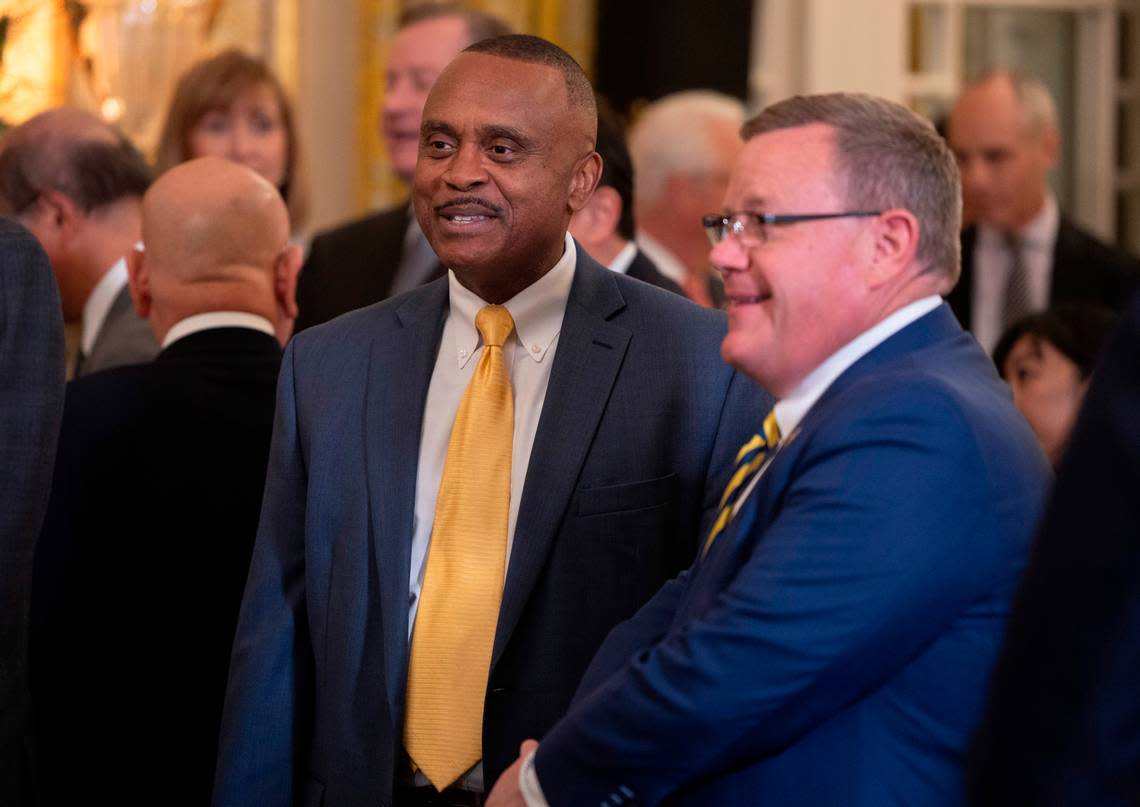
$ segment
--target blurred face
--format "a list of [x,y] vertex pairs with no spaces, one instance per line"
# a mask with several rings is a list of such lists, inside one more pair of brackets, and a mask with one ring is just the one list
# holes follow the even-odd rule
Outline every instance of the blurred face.
[[400,31],[392,42],[387,72],[381,119],[381,130],[394,172],[406,183],[411,184],[418,154],[421,115],[429,92],[442,71],[455,56],[470,43],[466,24],[461,18],[442,16],[410,25]]
[[1029,222],[1041,209],[1047,193],[1047,175],[1057,160],[1058,140],[1055,132],[1033,132],[1025,125],[1021,106],[1008,80],[999,77],[967,90],[956,103],[948,122],[948,140],[958,162],[962,181],[964,208],[974,220],[1006,232],[1016,231]]
[[1001,369],[1003,377],[1010,383],[1015,405],[1026,418],[1051,462],[1055,465],[1059,462],[1087,388],[1087,381],[1081,379],[1078,367],[1047,341],[1026,334],[1013,345]]
[[[713,248],[709,260],[723,275],[728,302],[729,331],[722,345],[723,358],[779,397],[783,397],[825,359],[873,323],[863,274],[872,254],[872,239],[868,233],[869,219],[845,218],[766,226],[766,241],[731,234]],[[849,209],[834,180],[832,128],[815,124],[758,135],[747,141],[731,175],[723,211],[783,214],[838,212]]]
[[440,77],[430,95],[424,111],[419,156],[414,179],[414,203],[419,224],[443,264],[453,270],[463,284],[488,302],[503,302],[542,276],[562,256],[564,236],[571,214],[585,205],[600,173],[600,160],[592,150],[591,136],[580,114],[569,108],[563,73],[554,68],[478,53],[462,53]]
[[229,107],[209,111],[191,131],[189,139],[190,154],[192,158],[211,156],[224,158],[249,167],[279,189],[287,177],[288,143],[280,105],[272,86],[258,83],[237,96]]

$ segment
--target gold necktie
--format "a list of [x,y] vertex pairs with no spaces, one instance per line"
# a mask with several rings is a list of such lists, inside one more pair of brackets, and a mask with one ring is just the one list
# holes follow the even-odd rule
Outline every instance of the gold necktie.
[[719,504],[720,511],[701,552],[707,553],[713,542],[730,520],[740,496],[744,489],[744,484],[763,463],[768,453],[775,448],[781,437],[774,410],[768,414],[763,423],[763,435],[757,434],[742,446],[736,457],[736,468],[726,487]]
[[494,304],[479,311],[474,322],[483,339],[484,349],[457,411],[450,438],[439,491],[420,602],[413,631],[407,687],[407,713],[404,733],[405,747],[415,765],[439,791],[445,789],[482,758],[481,743],[484,700],[505,572],[513,434],[513,396],[502,347],[515,326],[508,310]]

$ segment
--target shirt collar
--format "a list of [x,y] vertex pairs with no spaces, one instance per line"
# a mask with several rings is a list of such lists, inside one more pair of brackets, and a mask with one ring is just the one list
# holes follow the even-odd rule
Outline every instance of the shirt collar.
[[[1024,247],[1051,251],[1055,242],[1060,220],[1059,206],[1054,195],[1048,192],[1040,212],[1016,233]],[[1006,236],[998,230],[985,224],[978,224],[978,239],[986,241],[988,246],[1004,247]]]
[[90,355],[97,337],[103,325],[109,311],[117,296],[128,283],[128,275],[125,258],[120,258],[111,266],[95,286],[85,302],[81,322],[81,350],[86,355]]
[[662,274],[678,283],[683,284],[688,274],[686,267],[677,256],[660,242],[644,231],[639,231],[636,237],[636,242]]
[[622,274],[627,274],[630,265],[636,256],[637,252],[637,245],[632,242],[628,242],[609,264],[608,268],[612,271]]
[[938,295],[932,295],[913,302],[899,309],[855,338],[830,356],[797,385],[790,393],[774,405],[774,412],[782,435],[787,436],[796,428],[814,404],[840,375],[853,364],[888,338],[916,320],[938,307],[942,301]]
[[[536,362],[541,362],[560,331],[574,275],[577,257],[575,241],[567,233],[563,254],[553,267],[535,282],[503,304],[509,311],[515,324],[514,339],[525,348],[524,352]],[[458,319],[455,342],[457,365],[462,368],[475,352],[482,340],[474,324],[476,313],[488,303],[460,284],[453,271],[448,271],[450,316]]]
[[216,311],[193,315],[177,322],[167,333],[162,342],[162,349],[165,349],[177,340],[198,332],[210,329],[226,327],[240,327],[256,330],[276,338],[275,328],[267,318],[253,313],[237,311]]

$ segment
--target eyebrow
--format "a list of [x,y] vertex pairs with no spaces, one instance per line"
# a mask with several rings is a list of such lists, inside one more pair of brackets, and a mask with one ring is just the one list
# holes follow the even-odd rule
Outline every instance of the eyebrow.
[[748,210],[757,209],[764,210],[768,202],[769,201],[762,196],[751,194],[748,194],[742,201],[742,210]]
[[[530,139],[520,130],[511,126],[496,124],[490,124],[478,127],[477,132],[480,140],[490,140],[500,138],[513,140],[525,149],[531,145]],[[420,131],[421,137],[434,133],[443,134],[459,140],[459,132],[455,127],[444,121],[432,119],[424,119],[421,124]]]
[[478,131],[481,139],[494,139],[501,138],[513,140],[520,145],[524,146],[528,144],[530,140],[519,130],[511,126],[493,124],[479,127]]
[[430,133],[440,133],[457,138],[459,133],[449,124],[443,121],[428,119],[424,119],[421,124],[420,131],[421,137],[425,136]]

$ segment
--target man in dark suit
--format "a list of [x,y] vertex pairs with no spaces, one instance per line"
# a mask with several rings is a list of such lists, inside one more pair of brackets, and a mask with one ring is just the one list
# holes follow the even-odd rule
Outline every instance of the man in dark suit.
[[108,788],[112,771],[127,768],[125,783],[114,787],[116,804],[203,804],[209,800],[230,649],[255,533],[268,456],[280,353],[274,326],[295,313],[295,278],[301,261],[298,247],[290,247],[287,211],[276,189],[245,167],[211,157],[182,164],[159,178],[142,203],[146,252],[131,255],[131,284],[136,303],[164,347],[154,363],[108,370],[73,381],[68,389],[52,496],[35,563],[31,668],[40,764],[41,804],[83,804],[92,792]]
[[28,620],[34,547],[46,509],[64,394],[64,341],[58,291],[46,256],[34,237],[18,223],[0,217],[0,456],[4,457],[0,467],[0,803],[16,806],[32,803],[27,731],[30,711],[26,677]]
[[1140,566],[1140,499],[1140,350],[1140,297],[1135,298],[1097,368],[1064,459],[1012,614],[1010,628],[995,673],[990,702],[972,752],[971,803],[977,805],[1092,805],[1135,807],[1140,796]]
[[14,216],[34,234],[49,257],[59,286],[64,320],[81,327],[79,351],[73,369],[75,375],[152,359],[159,348],[147,323],[135,313],[129,296],[125,257],[140,237],[140,199],[150,183],[150,170],[142,156],[120,132],[87,112],[62,107],[42,113],[8,132],[0,144],[0,212]]
[[588,669],[570,712],[497,785],[488,804],[641,804],[954,805],[963,799],[962,755],[981,710],[985,685],[1050,469],[986,356],[939,299],[957,275],[958,181],[952,157],[931,126],[901,106],[874,97],[838,95],[791,98],[770,107],[744,126],[745,147],[731,175],[723,213],[705,217],[715,245],[709,259],[723,273],[730,306],[723,356],[778,396],[763,433],[744,446],[722,512],[696,564],[611,634]]
[[[473,44],[446,69],[428,97],[414,196],[418,220],[450,272],[447,278],[301,334],[286,349],[263,514],[232,658],[215,793],[216,805],[335,805],[472,804],[515,755],[520,741],[548,728],[564,710],[591,654],[612,626],[629,615],[695,554],[697,531],[710,524],[734,449],[752,429],[768,398],[712,356],[724,331],[723,315],[599,266],[566,235],[567,223],[592,194],[602,167],[594,147],[596,117],[592,89],[578,65],[560,49],[536,37],[508,36]],[[459,543],[455,500],[474,486],[479,509],[493,493],[494,527],[476,524]],[[468,419],[491,377],[513,397],[513,417]],[[447,698],[461,690],[470,698],[434,713],[420,707],[422,693]],[[476,611],[481,615],[449,637],[468,646],[451,650],[438,631]],[[506,311],[514,328],[504,340],[486,327]],[[474,451],[467,437],[508,423],[507,433],[478,441]],[[462,571],[446,579],[448,559]],[[469,583],[477,568],[485,585]],[[471,607],[450,607],[461,595]],[[439,764],[427,746],[450,760]]]
[[603,167],[598,186],[586,206],[571,218],[569,232],[589,255],[613,270],[679,294],[684,293],[679,285],[665,276],[634,242],[635,232],[633,196],[633,166],[626,144],[622,122],[603,102],[599,101],[598,128],[596,150],[602,159]]
[[[301,330],[410,289],[445,274],[412,213],[409,204],[405,202],[315,235],[298,284],[299,315],[296,327]],[[381,119],[381,131],[394,174],[410,188],[419,147],[420,118],[429,89],[447,64],[467,45],[485,38],[511,33],[505,24],[486,13],[449,4],[428,4],[410,9],[400,17],[399,29],[391,43]]]
[[959,97],[948,119],[947,135],[961,170],[964,204],[973,223],[962,232],[962,272],[960,281],[947,298],[956,315],[988,351],[993,348],[1003,330],[1024,316],[1058,302],[1090,301],[1119,311],[1140,282],[1140,260],[1095,238],[1061,213],[1048,186],[1048,174],[1058,160],[1059,142],[1055,106],[1047,88],[1039,81],[1010,70],[995,70],[972,82]]

